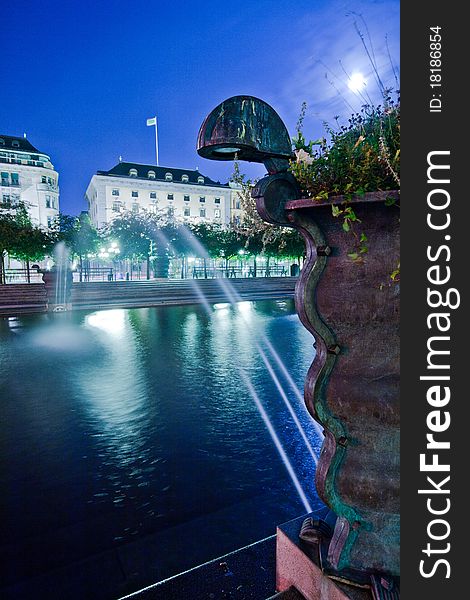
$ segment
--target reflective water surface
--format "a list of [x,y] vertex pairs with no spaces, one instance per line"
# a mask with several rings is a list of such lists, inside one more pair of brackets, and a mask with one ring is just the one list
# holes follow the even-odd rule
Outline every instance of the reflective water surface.
[[[30,316],[0,320],[0,348],[1,560],[5,583],[10,586],[81,561],[94,557],[95,564],[117,550],[127,578],[132,573],[134,589],[274,533],[276,524],[306,512],[239,371],[245,370],[272,423],[311,505],[318,505],[313,482],[315,466],[257,349],[264,335],[271,342],[300,390],[314,353],[312,336],[301,326],[290,300],[211,305],[209,315],[200,305]],[[322,444],[311,420],[274,361],[270,361],[316,452]]]

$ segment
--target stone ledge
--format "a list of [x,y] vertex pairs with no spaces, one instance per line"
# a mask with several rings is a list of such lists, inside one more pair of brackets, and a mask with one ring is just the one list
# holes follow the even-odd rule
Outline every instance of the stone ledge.
[[370,589],[349,585],[343,582],[335,580],[325,575],[321,570],[318,549],[308,544],[299,539],[299,532],[306,515],[281,525],[277,528],[276,555],[276,590],[281,591],[288,590],[293,587],[301,593],[306,600],[372,600],[372,595]]

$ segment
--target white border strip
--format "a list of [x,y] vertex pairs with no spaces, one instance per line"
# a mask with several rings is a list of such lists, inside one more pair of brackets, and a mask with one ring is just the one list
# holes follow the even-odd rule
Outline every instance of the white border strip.
[[162,580],[149,586],[143,588],[137,591],[125,596],[119,598],[118,600],[125,600],[134,597],[139,594],[157,587],[183,575],[187,574],[200,568],[239,552],[276,537],[276,533],[272,535],[262,539],[243,547],[228,553],[217,558],[213,559],[182,572]]

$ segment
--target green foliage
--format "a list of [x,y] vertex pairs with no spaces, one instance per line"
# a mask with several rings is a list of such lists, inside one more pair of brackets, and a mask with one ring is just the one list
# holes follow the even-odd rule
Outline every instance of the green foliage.
[[55,219],[51,227],[51,233],[56,243],[63,241],[69,249],[71,256],[76,256],[81,259],[87,254],[96,252],[102,240],[98,232],[92,225],[88,215],[83,213],[78,217],[61,214]]
[[300,130],[293,142],[296,152],[297,160],[291,162],[291,170],[299,182],[305,194],[316,200],[324,200],[333,195],[343,195],[350,196],[378,190],[390,190],[399,188],[400,138],[400,101],[395,102],[387,95],[382,106],[374,106],[364,105],[361,111],[351,116],[347,125],[338,125],[337,130],[326,124],[325,128],[330,140],[325,138],[307,143]]
[[191,231],[196,238],[207,251],[210,257],[215,258],[223,257],[226,259],[234,258],[244,246],[244,242],[239,234],[232,228],[216,223],[211,223],[202,222],[191,225]]
[[6,254],[25,262],[29,273],[29,261],[40,261],[51,251],[54,241],[52,236],[46,231],[32,224],[26,208],[24,204],[20,203],[13,213],[0,214],[0,283],[5,283],[4,260]]
[[243,212],[243,222],[232,225],[240,238],[244,240],[243,244],[246,251],[250,254],[256,256],[264,252],[266,247],[276,243],[276,239],[279,234],[279,228],[264,221],[258,214],[255,201],[252,197],[251,192],[253,187],[256,182],[246,178],[240,171],[238,161],[234,162],[234,171],[231,180],[240,187],[238,194]]
[[14,217],[14,215],[7,213],[0,214],[0,284],[6,284],[5,271],[5,256],[14,246],[15,241],[18,235],[19,229]]
[[[215,231],[214,230],[213,224],[206,222],[200,222],[189,225],[190,230],[196,239],[207,252],[210,257],[215,258],[220,256],[219,242]],[[188,252],[191,253],[191,248]]]
[[18,234],[19,229],[14,217],[15,216],[11,214],[5,213],[0,215],[0,253],[6,253],[12,248],[15,239]]
[[11,256],[23,261],[33,261],[43,259],[47,253],[51,250],[53,243],[53,239],[48,232],[32,224],[27,210],[24,204],[20,203],[13,214],[8,214],[0,215],[0,251],[6,252]]
[[[267,256],[290,257],[299,257],[305,254],[305,244],[300,234],[291,228],[275,226],[264,221],[258,214],[255,201],[251,194],[255,182],[245,177],[240,171],[238,162],[234,162],[234,174],[230,179],[240,186],[238,193],[244,217],[241,223],[232,225],[242,243],[246,253],[255,256],[262,254]],[[300,135],[300,130],[305,112],[306,106],[304,102],[297,126]]]
[[105,229],[104,234],[105,239],[118,242],[120,252],[120,258],[127,258],[133,260],[146,258],[150,256],[153,242],[157,243],[158,236],[157,233],[158,228],[161,223],[161,217],[148,213],[142,213],[126,212],[114,219]]
[[38,227],[30,225],[29,227],[19,227],[16,238],[10,249],[9,254],[19,260],[27,262],[32,261],[40,261],[52,250],[53,242],[48,233]]
[[[354,246],[348,254],[354,262],[362,262],[368,250],[367,238],[364,232],[357,232],[357,226],[360,222],[348,200],[355,196],[361,196],[370,191],[393,190],[400,188],[400,99],[395,103],[388,94],[384,94],[383,106],[364,105],[359,113],[353,114],[346,125],[337,125],[337,130],[325,123],[326,132],[329,137],[329,141],[325,138],[307,143],[302,133],[302,128],[306,107],[305,102],[302,106],[297,128],[297,136],[292,139],[297,161],[291,161],[290,169],[300,184],[304,194],[316,201],[327,201],[330,197],[341,195],[345,197],[345,203],[331,206],[333,216],[342,219],[342,228],[345,233],[352,234]],[[395,200],[389,197],[385,203],[389,206],[395,205]]]

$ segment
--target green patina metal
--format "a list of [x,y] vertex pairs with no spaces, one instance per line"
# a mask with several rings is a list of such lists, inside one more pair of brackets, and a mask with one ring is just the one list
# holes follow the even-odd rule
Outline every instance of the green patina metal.
[[292,157],[292,148],[289,134],[284,124],[273,108],[262,100],[249,96],[234,96],[219,104],[207,117],[200,128],[197,144],[197,151],[201,156],[214,160],[231,160],[235,159],[263,163],[267,160],[276,158],[287,160]]

